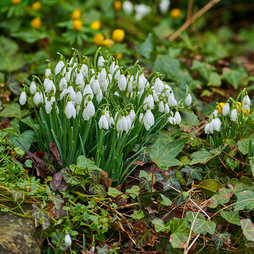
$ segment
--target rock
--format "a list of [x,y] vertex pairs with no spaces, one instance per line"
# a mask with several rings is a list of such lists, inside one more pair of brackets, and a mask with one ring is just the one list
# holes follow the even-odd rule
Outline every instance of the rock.
[[3,254],[40,254],[41,250],[39,246],[40,242],[39,238],[34,237],[33,234],[35,232],[34,219],[32,218],[22,217],[6,212],[0,212],[0,253]]

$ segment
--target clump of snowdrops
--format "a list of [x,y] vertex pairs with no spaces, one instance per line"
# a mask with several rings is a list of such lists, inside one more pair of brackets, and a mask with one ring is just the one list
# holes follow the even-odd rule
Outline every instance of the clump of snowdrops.
[[[77,157],[82,154],[88,158],[92,158],[98,166],[108,173],[112,179],[120,183],[131,173],[130,166],[139,153],[148,142],[153,133],[157,133],[169,123],[178,125],[181,121],[181,116],[178,110],[183,107],[184,101],[186,106],[191,106],[192,100],[188,88],[183,102],[177,102],[171,88],[167,83],[162,81],[158,73],[153,73],[147,79],[140,66],[136,63],[132,66],[124,70],[112,56],[108,54],[104,59],[99,48],[94,57],[93,63],[86,57],[82,56],[76,50],[69,61],[60,54],[60,59],[55,67],[49,63],[42,81],[35,76],[29,87],[25,85],[20,97],[20,104],[24,105],[26,101],[26,96],[28,92],[33,100],[39,128],[31,121],[30,122],[37,136],[40,150],[49,152],[50,144],[54,141],[59,151],[63,166],[68,166],[76,161]],[[128,156],[136,144],[136,148],[133,157]]]
[[243,89],[238,95],[236,100],[230,97],[226,102],[220,102],[210,116],[209,121],[205,127],[205,134],[212,134],[212,136],[207,135],[208,142],[211,147],[216,147],[222,144],[224,139],[231,137],[237,141],[243,134],[244,128],[246,127],[246,123],[249,117],[251,102],[246,89]]

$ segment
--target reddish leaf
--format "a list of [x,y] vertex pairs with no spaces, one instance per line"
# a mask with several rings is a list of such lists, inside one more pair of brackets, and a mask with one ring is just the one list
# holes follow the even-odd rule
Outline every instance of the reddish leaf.
[[64,191],[67,189],[68,185],[68,184],[63,177],[63,175],[61,171],[53,175],[53,178],[51,182],[50,180],[50,185],[51,189],[55,190]]
[[50,144],[50,150],[54,155],[59,165],[63,166],[63,165],[59,151],[57,146],[55,142],[55,140],[53,140]]
[[5,118],[3,119],[2,120],[0,125],[0,129],[2,129],[6,128],[10,126],[10,122],[9,118]]

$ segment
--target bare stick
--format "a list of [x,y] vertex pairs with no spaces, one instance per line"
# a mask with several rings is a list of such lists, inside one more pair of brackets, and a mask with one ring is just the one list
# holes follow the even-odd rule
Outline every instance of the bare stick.
[[215,4],[221,1],[222,0],[211,0],[210,2],[201,9],[189,19],[174,33],[169,37],[169,40],[172,41],[176,39],[180,34],[181,32],[185,30],[194,22],[201,16],[206,12]]

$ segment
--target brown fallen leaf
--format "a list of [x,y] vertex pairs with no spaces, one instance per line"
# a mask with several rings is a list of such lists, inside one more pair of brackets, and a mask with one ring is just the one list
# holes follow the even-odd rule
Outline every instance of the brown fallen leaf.
[[63,177],[63,175],[61,171],[57,172],[59,173],[54,174],[52,180],[50,181],[50,185],[51,189],[55,190],[64,191],[67,189],[68,185],[68,184]]
[[55,142],[55,140],[53,140],[50,144],[50,151],[52,152],[56,159],[59,165],[63,166],[63,165],[59,151],[57,146]]

